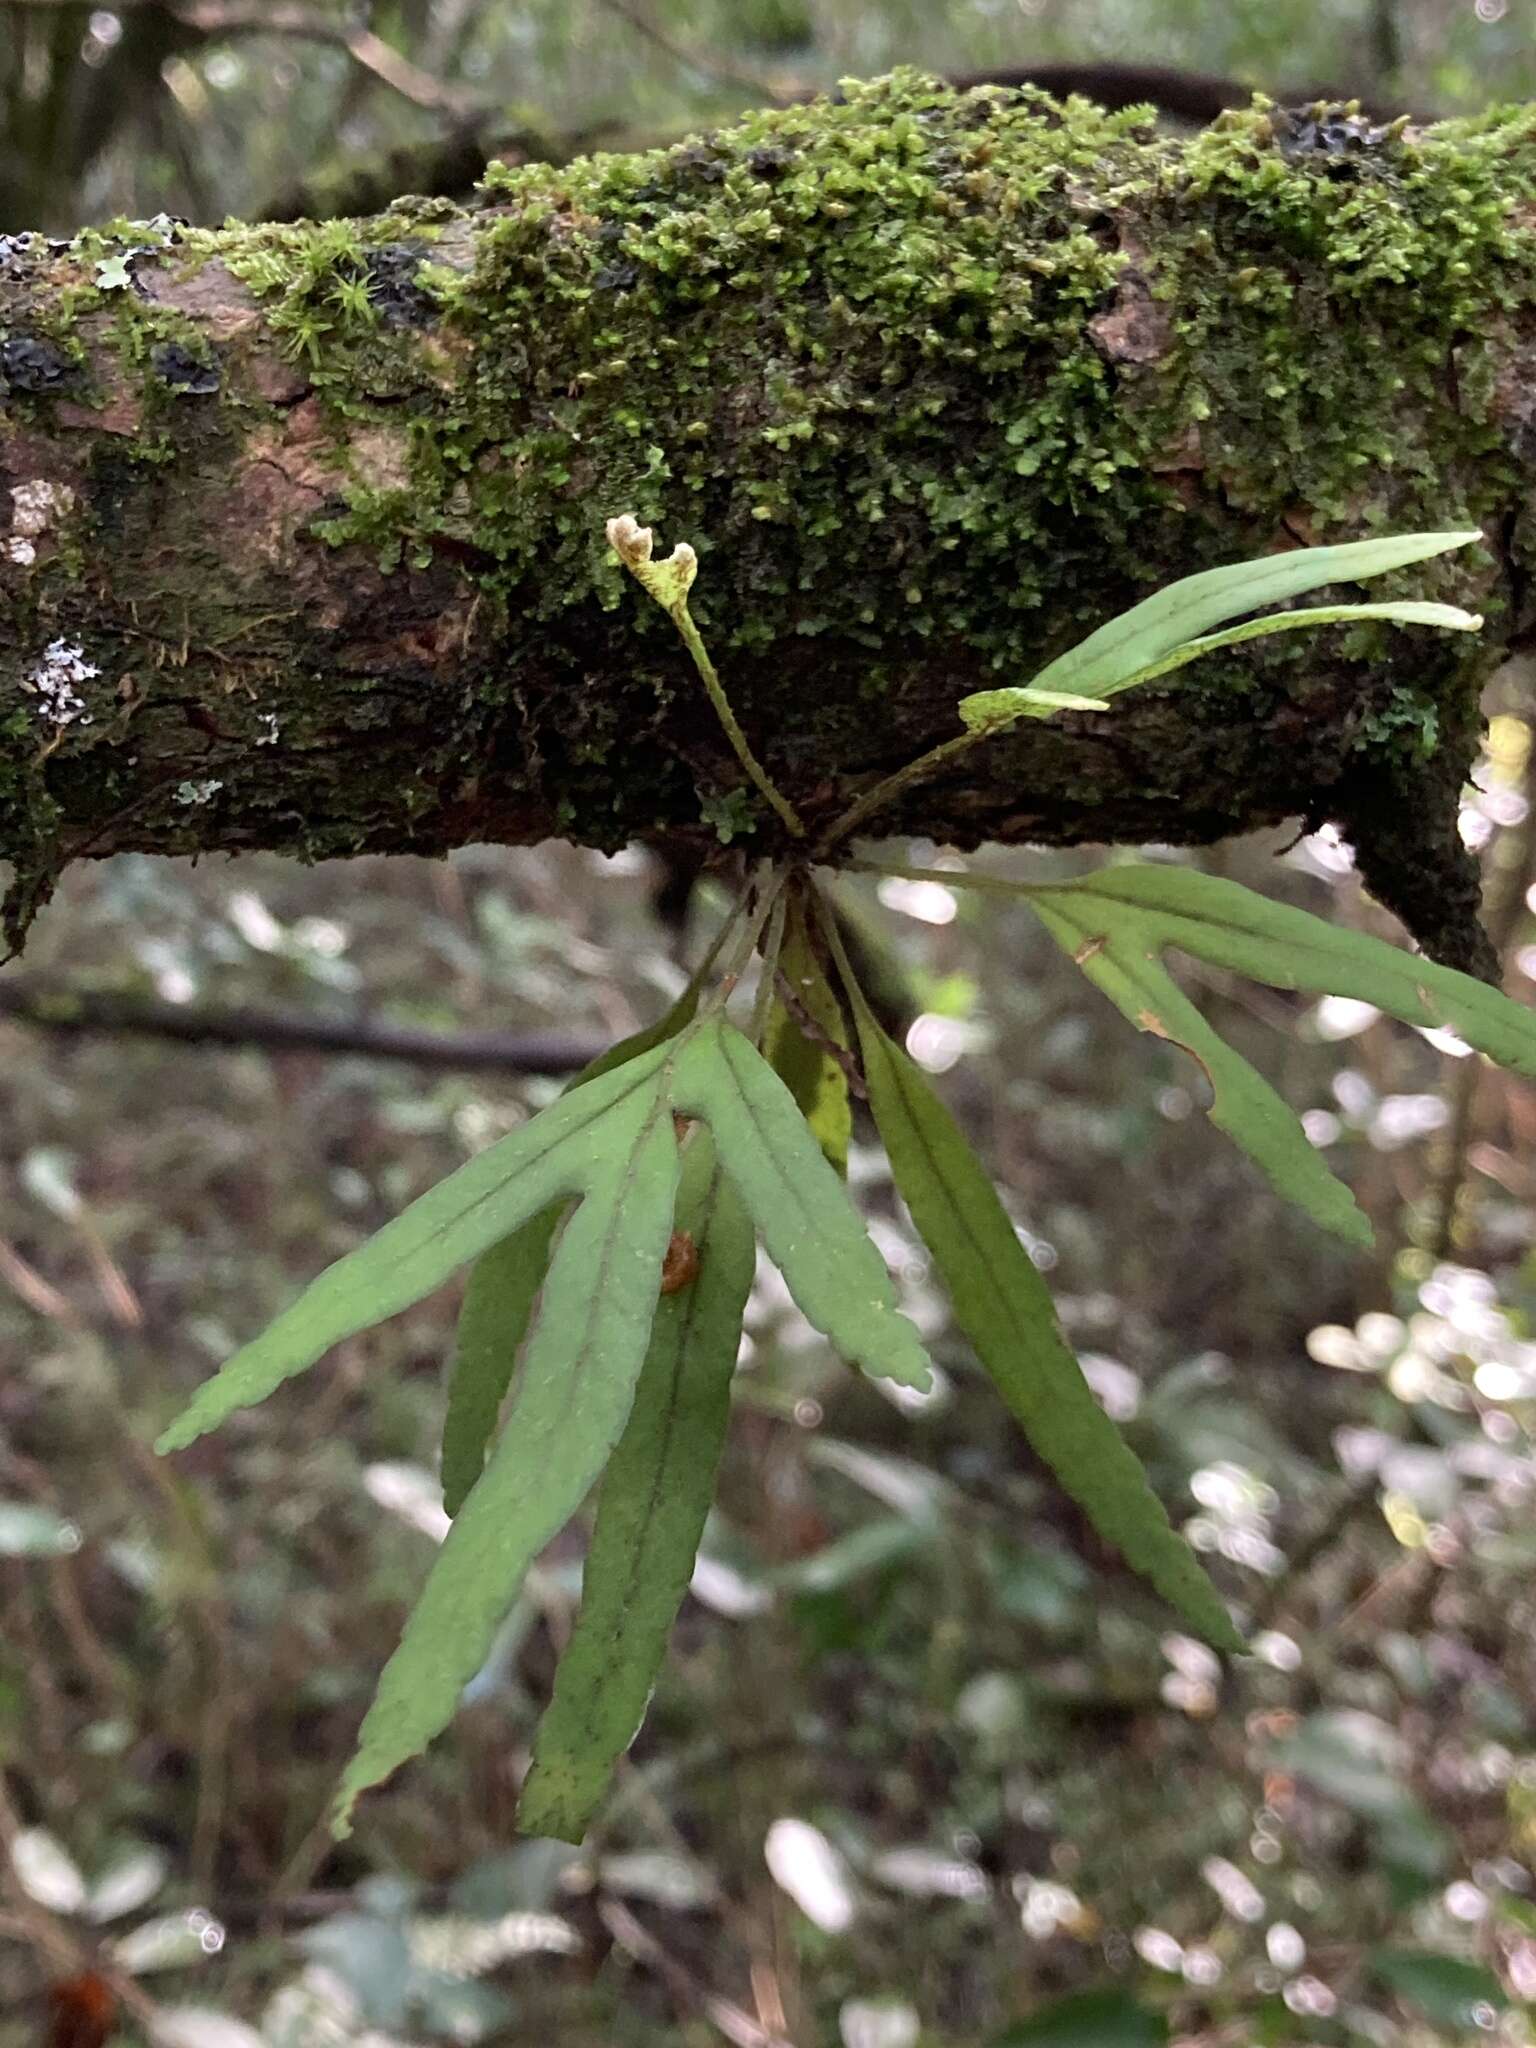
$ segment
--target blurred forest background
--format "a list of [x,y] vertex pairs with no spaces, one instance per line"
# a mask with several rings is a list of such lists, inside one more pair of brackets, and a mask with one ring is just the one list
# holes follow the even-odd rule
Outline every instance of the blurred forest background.
[[[343,1348],[306,1381],[167,1467],[146,1446],[196,1382],[330,1259],[554,1092],[562,1066],[660,1013],[710,917],[707,888],[680,930],[651,859],[553,848],[304,868],[273,859],[77,867],[0,991],[0,2047],[327,2048],[516,2043],[862,2048],[1524,2042],[1536,2033],[1536,1256],[1536,1094],[1347,1002],[1308,1003],[1201,974],[1214,1021],[1277,1080],[1375,1219],[1375,1256],[1350,1257],[1285,1209],[1200,1115],[1200,1079],[1179,1054],[1131,1034],[1019,910],[908,882],[851,891],[925,1065],[943,1075],[996,1170],[1098,1388],[1252,1632],[1255,1655],[1227,1671],[1169,1624],[1045,1483],[954,1335],[871,1147],[853,1165],[881,1244],[946,1371],[920,1405],[845,1374],[765,1276],[754,1299],[722,1496],[652,1715],[586,1848],[516,1840],[510,1824],[528,1737],[580,1590],[579,1540],[546,1554],[447,1740],[365,1804],[354,1840],[332,1849],[316,1822],[443,1526],[433,1466],[454,1300],[442,1296]],[[0,233],[166,211],[198,219],[378,207],[403,190],[466,191],[483,157],[668,139],[741,108],[909,61],[959,75],[1045,64],[1159,63],[1292,97],[1326,87],[1431,117],[1536,94],[1536,9],[1522,0],[817,0],[190,0],[109,7],[0,0]],[[1464,808],[1514,995],[1536,983],[1536,695],[1516,667],[1491,686],[1489,747]],[[1355,885],[1346,848],[1328,835],[1219,850],[1209,864],[1327,915],[1397,935]],[[130,1982],[115,2024],[76,1981],[96,1957]],[[413,1057],[379,1056],[382,1030],[433,1036]],[[231,1044],[156,1036],[216,1020]]]

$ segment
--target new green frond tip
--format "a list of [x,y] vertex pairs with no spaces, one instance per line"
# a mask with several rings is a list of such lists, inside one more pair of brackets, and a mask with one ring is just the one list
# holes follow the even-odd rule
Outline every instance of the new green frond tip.
[[606,532],[611,546],[642,587],[668,612],[674,612],[683,606],[697,574],[698,562],[694,549],[686,542],[677,542],[670,556],[660,562],[653,560],[654,529],[641,526],[632,514],[625,514],[607,521]]
[[723,684],[688,609],[687,596],[697,574],[697,554],[688,543],[678,543],[665,561],[653,561],[654,533],[627,513],[607,521],[605,531],[614,551],[650,596],[667,611],[688,651],[731,746],[748,777],[780,819],[791,838],[804,838],[806,828],[790,800],[780,791],[757,758],[737,718]]

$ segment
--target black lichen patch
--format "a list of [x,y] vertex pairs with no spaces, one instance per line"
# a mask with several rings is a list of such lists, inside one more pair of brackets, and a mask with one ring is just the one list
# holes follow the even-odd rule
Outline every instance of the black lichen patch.
[[1344,167],[1398,139],[1399,125],[1377,125],[1361,114],[1358,103],[1329,105],[1321,102],[1302,108],[1274,108],[1268,117],[1280,153],[1291,161],[1321,158],[1332,168]]
[[436,318],[438,307],[436,296],[419,281],[418,274],[425,252],[420,244],[405,242],[384,243],[368,250],[365,262],[368,296],[383,326],[396,328],[428,326]]
[[786,173],[794,164],[794,154],[792,150],[766,145],[748,152],[746,161],[754,176],[762,180],[772,182]]
[[678,170],[692,175],[707,185],[719,185],[725,180],[731,159],[725,150],[705,141],[699,141],[678,146],[671,153],[671,160]]
[[18,278],[25,274],[26,258],[33,248],[42,246],[37,238],[28,233],[0,235],[0,278]]
[[205,396],[218,393],[223,378],[217,361],[201,356],[180,342],[168,339],[152,347],[150,359],[152,371],[161,382],[174,390],[190,396]]
[[45,338],[29,335],[14,335],[0,344],[0,382],[11,391],[28,395],[55,395],[78,387],[82,379],[79,365],[55,343]]

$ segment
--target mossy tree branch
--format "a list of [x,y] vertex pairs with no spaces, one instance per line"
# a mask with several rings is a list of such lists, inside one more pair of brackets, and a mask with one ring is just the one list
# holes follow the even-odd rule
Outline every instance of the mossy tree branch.
[[0,849],[19,867],[18,914],[68,859],[120,850],[440,851],[476,838],[777,848],[783,829],[746,783],[667,620],[636,602],[603,532],[624,511],[700,551],[699,618],[751,745],[813,831],[884,774],[955,733],[961,694],[1027,676],[1105,616],[1174,576],[1277,546],[1472,523],[1487,545],[1410,572],[1402,587],[1487,613],[1482,643],[1360,627],[1239,647],[1096,719],[1069,716],[999,736],[871,824],[960,841],[1206,840],[1293,817],[1340,819],[1359,836],[1367,878],[1442,958],[1476,960],[1475,884],[1453,826],[1488,665],[1527,634],[1536,434],[1536,112],[1416,133],[1243,113],[1186,142],[1156,136],[1143,119],[986,87],[962,96],[910,75],[658,152],[491,172],[475,206],[404,201],[375,219],[213,232],[134,226],[0,244]]

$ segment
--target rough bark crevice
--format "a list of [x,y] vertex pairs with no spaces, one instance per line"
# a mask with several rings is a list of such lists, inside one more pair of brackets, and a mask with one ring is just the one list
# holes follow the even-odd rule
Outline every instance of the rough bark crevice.
[[67,859],[124,850],[440,851],[472,839],[774,846],[665,620],[638,601],[605,547],[604,520],[627,511],[701,551],[695,608],[755,744],[812,821],[955,729],[960,694],[1027,674],[1107,614],[1182,573],[1270,548],[1430,527],[1480,525],[1485,546],[1424,566],[1396,586],[1473,605],[1490,621],[1481,643],[1363,628],[1236,650],[1097,720],[1067,718],[1000,738],[906,801],[886,826],[953,841],[1204,841],[1293,817],[1346,823],[1372,886],[1440,956],[1478,966],[1474,876],[1453,827],[1484,675],[1528,630],[1536,290],[1536,114],[1425,131],[1233,114],[1191,141],[1029,91],[952,92],[910,75],[655,152],[493,172],[473,206],[403,201],[376,219],[193,232],[166,221],[0,243],[0,850],[18,866],[13,925]]

